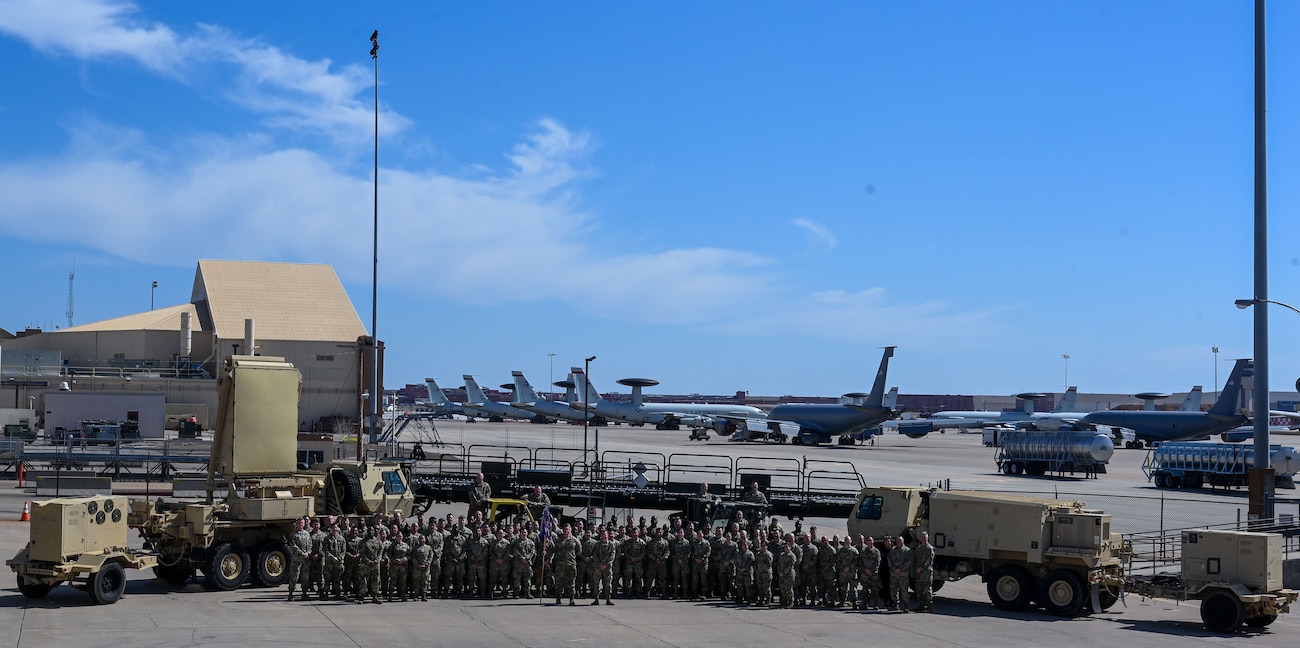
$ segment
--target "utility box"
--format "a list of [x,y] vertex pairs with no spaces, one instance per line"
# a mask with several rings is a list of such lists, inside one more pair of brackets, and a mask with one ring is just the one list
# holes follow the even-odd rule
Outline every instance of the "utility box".
[[1101,548],[1110,537],[1111,517],[1105,513],[1084,513],[1056,514],[1052,526],[1052,547]]
[[312,515],[313,511],[314,499],[310,497],[280,497],[275,498],[234,498],[229,501],[231,514],[234,519],[245,520],[262,520],[273,519],[278,520],[295,519]]
[[1195,590],[1213,583],[1239,583],[1256,592],[1271,592],[1283,589],[1282,552],[1283,535],[1235,531],[1188,530],[1182,532],[1182,577],[1188,589]]
[[125,548],[127,544],[127,497],[87,497],[83,498],[59,498],[33,503],[29,555],[35,561],[63,562],[67,557],[114,548]]

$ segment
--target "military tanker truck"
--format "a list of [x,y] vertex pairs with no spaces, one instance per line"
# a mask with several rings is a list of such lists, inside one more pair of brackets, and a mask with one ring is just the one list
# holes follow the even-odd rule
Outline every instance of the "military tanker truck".
[[1128,550],[1120,534],[1111,532],[1111,515],[1085,508],[1082,502],[1034,498],[1025,496],[942,490],[917,487],[878,486],[862,489],[846,526],[850,534],[881,538],[903,536],[909,543],[927,531],[936,551],[934,565],[935,587],[976,574],[986,582],[989,600],[1001,610],[1020,611],[1037,601],[1047,612],[1060,616],[1075,616],[1084,612],[1090,601],[1095,612],[1107,609],[1117,603],[1124,584],[1124,563]]
[[[233,356],[226,359],[219,377],[219,408],[206,481],[206,497],[193,500],[180,499],[130,500],[125,523],[138,530],[144,549],[127,549],[124,542],[113,541],[112,571],[116,573],[121,567],[152,568],[158,577],[176,586],[189,580],[197,570],[204,575],[203,584],[210,589],[231,590],[249,582],[263,586],[276,586],[287,582],[290,559],[286,543],[296,520],[306,516],[392,514],[409,515],[415,502],[410,486],[408,465],[391,462],[336,461],[314,465],[309,471],[297,470],[298,405],[302,375],[284,358],[261,356]],[[87,552],[32,553],[28,551],[21,568],[10,565],[18,574],[19,588],[26,596],[43,595],[60,582],[78,583],[61,575],[90,572],[79,567]],[[76,536],[78,519],[67,517],[31,528],[32,538]],[[89,558],[103,564],[95,550]]]

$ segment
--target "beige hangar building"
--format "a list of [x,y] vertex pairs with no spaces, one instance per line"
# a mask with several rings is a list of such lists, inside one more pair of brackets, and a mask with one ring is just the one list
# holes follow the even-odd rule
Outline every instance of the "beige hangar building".
[[[128,412],[103,411],[104,392],[127,395],[148,392],[164,394],[166,422],[140,420],[142,437],[162,436],[161,425],[194,415],[206,430],[214,424],[217,407],[216,374],[226,356],[250,354],[285,357],[301,371],[300,431],[342,432],[354,430],[362,415],[370,379],[372,348],[365,328],[331,265],[239,261],[199,260],[190,302],[54,331],[28,330],[15,335],[0,331],[0,408],[14,402],[35,409],[40,422],[56,414],[45,410],[45,391],[96,392],[100,410],[86,412],[86,418],[125,419]],[[380,377],[383,363],[380,343]]]

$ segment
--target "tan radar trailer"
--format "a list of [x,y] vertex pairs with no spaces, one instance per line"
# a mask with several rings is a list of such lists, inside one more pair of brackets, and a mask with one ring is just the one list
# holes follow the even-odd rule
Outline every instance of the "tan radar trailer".
[[1282,589],[1282,536],[1277,534],[1208,530],[1182,531],[1181,572],[1137,577],[1126,572],[1134,554],[1131,545],[1111,529],[1111,515],[1085,508],[1082,502],[1036,498],[1017,495],[886,486],[863,488],[848,522],[849,533],[877,538],[902,536],[909,544],[927,531],[936,550],[934,587],[975,574],[984,580],[990,601],[1001,610],[1018,611],[1037,603],[1050,613],[1063,617],[1110,609],[1126,591],[1146,597],[1201,601],[1201,618],[1210,631],[1230,633],[1245,625],[1261,628],[1270,624],[1297,599],[1297,591]]
[[[186,583],[198,569],[209,589],[231,590],[249,582],[265,587],[285,584],[290,560],[286,544],[296,520],[305,516],[393,514],[410,515],[414,502],[407,465],[393,462],[337,461],[319,464],[304,472],[297,469],[298,405],[302,375],[283,358],[260,356],[233,356],[226,359],[220,378],[220,405],[208,470],[206,497],[196,500],[171,499],[139,500],[112,499],[113,510],[126,516],[108,514],[113,525],[122,524],[120,542],[114,525],[112,539],[78,552],[65,545],[58,551],[45,548],[45,537],[74,537],[88,527],[72,514],[33,520],[29,547],[8,563],[17,574],[20,590],[30,597],[65,582],[84,587],[70,575],[96,572],[87,563],[137,568],[152,567],[158,577],[174,585]],[[125,528],[136,528],[145,547],[135,550],[126,549]],[[37,512],[45,505],[74,509],[65,499],[36,504]],[[97,602],[112,603],[117,597],[95,597],[100,588],[91,583],[90,592]]]

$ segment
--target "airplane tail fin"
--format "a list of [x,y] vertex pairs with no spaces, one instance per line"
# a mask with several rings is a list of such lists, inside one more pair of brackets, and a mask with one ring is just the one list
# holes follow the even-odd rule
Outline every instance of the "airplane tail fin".
[[584,400],[580,395],[577,402],[584,402],[588,404],[599,404],[603,400],[595,389],[587,380],[583,368],[579,367],[572,367],[571,372],[578,395],[585,394],[586,396]]
[[871,392],[866,405],[877,407],[883,407],[883,405],[889,360],[893,356],[896,346],[886,346],[884,350]]
[[892,410],[896,408],[898,399],[899,389],[897,386],[891,388],[882,401],[882,406],[888,409]]
[[1238,404],[1242,389],[1243,380],[1248,377],[1253,377],[1253,360],[1246,358],[1236,360],[1234,368],[1223,387],[1218,399],[1214,405],[1209,411],[1210,415],[1233,416],[1237,414]]
[[1187,395],[1179,411],[1190,411],[1199,412],[1202,404],[1203,396],[1203,390],[1201,385],[1195,385]]
[[1059,402],[1053,410],[1054,413],[1075,411],[1077,400],[1077,386],[1069,386]]
[[472,375],[465,374],[463,378],[465,386],[467,402],[472,403],[484,403],[489,400]]
[[429,392],[429,402],[433,405],[443,407],[451,406],[452,402],[447,398],[442,390],[432,378],[426,378],[425,382]]
[[527,403],[535,402],[539,400],[538,396],[534,389],[524,376],[521,371],[512,371],[512,375],[514,383],[514,402]]

